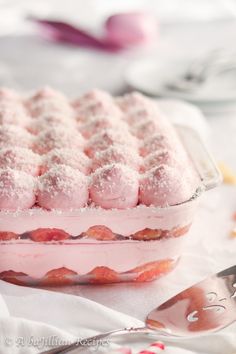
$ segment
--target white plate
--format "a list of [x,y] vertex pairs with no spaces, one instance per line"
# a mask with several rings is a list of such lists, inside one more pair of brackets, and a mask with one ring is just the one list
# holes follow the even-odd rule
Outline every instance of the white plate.
[[180,75],[184,73],[190,63],[185,61],[174,61],[166,60],[155,58],[157,59],[151,59],[139,61],[131,64],[125,74],[126,83],[133,88],[152,96],[167,97],[172,97],[186,100],[193,103],[205,106],[210,104],[219,105],[236,103],[236,70],[228,71],[228,72],[214,77],[208,80],[206,84],[199,86],[199,88],[191,92],[176,91],[174,90],[168,89],[167,84],[176,81]]

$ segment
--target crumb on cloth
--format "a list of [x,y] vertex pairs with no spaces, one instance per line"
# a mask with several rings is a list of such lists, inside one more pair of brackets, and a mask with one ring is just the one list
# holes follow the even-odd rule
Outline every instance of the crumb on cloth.
[[236,185],[236,172],[233,171],[228,165],[223,162],[219,162],[218,165],[219,168],[223,176],[223,181],[225,184],[229,184]]

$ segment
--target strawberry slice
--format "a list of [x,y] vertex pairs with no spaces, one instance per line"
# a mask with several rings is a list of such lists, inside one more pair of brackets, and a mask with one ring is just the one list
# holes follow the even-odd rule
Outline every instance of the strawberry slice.
[[135,240],[146,241],[155,240],[161,238],[162,234],[162,230],[158,229],[154,229],[146,228],[142,230],[137,232],[130,237]]
[[100,266],[93,269],[93,270],[88,273],[88,275],[92,276],[90,280],[89,281],[90,283],[103,284],[119,282],[119,276],[117,272],[107,267],[103,266]]
[[87,237],[102,241],[116,240],[116,235],[107,227],[103,225],[96,225],[91,227],[88,230],[82,234],[85,237]]
[[151,281],[169,272],[173,269],[175,262],[174,260],[170,259],[165,259],[167,260],[156,261],[147,263],[143,265],[137,267],[125,273],[135,273],[138,275],[135,279],[136,282],[140,282]]
[[76,272],[65,267],[61,267],[61,268],[50,270],[52,271],[47,272],[43,279],[41,280],[40,285],[43,286],[63,286],[75,284],[74,277],[74,276],[78,275]]
[[7,232],[9,231],[3,232],[5,231],[1,232],[0,233],[0,241],[7,241],[15,239],[18,239],[18,235],[17,234],[13,232]]
[[64,231],[60,229],[54,228],[40,228],[30,232],[29,235],[30,239],[36,242],[41,242],[56,241],[60,241],[65,240],[70,238],[70,235]]
[[26,274],[22,272],[16,272],[12,270],[7,270],[9,271],[4,271],[0,273],[0,279],[17,285],[27,285],[27,281],[26,281],[21,278],[22,276],[27,277],[27,274]]

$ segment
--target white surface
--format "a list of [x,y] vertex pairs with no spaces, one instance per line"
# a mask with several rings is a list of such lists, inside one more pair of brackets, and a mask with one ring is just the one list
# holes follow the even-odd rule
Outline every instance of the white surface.
[[[10,314],[14,319],[5,318],[0,320],[0,333],[10,336],[29,335],[41,336],[55,333],[66,338],[68,332],[77,336],[88,335],[96,332],[119,327],[144,318],[148,311],[182,289],[209,274],[235,262],[236,239],[229,239],[229,232],[233,225],[231,218],[232,212],[236,210],[236,187],[220,187],[219,189],[208,193],[194,223],[189,241],[188,255],[184,257],[176,271],[159,281],[148,284],[100,286],[93,287],[83,286],[62,289],[62,291],[83,297],[70,297],[17,287],[0,282],[0,291],[4,296],[7,307],[0,302],[0,316]],[[126,89],[123,74],[128,65],[133,61],[146,56],[159,55],[163,58],[168,57],[176,58],[187,56],[191,58],[211,48],[222,46],[229,48],[236,47],[235,35],[236,24],[233,20],[229,22],[163,26],[161,30],[160,40],[155,47],[146,51],[137,50],[116,55],[50,44],[34,36],[0,37],[0,83],[24,90],[32,89],[45,84],[50,84],[70,94],[77,94],[95,86],[107,89],[114,93],[119,93]],[[235,153],[236,149],[236,119],[230,108],[227,113],[222,113],[210,118],[208,122],[211,134],[211,146],[217,160],[223,160],[236,169]],[[226,330],[227,335],[220,334],[210,338],[186,342],[187,353],[216,354],[233,354],[236,349],[236,343],[231,340],[236,327]],[[115,313],[82,299],[88,298],[122,313]],[[0,343],[0,354],[15,354],[12,346],[6,351]],[[28,354],[25,348],[20,348],[16,353]],[[186,354],[182,348],[171,353]],[[131,319],[122,314],[132,315]],[[35,325],[29,321],[36,321]],[[19,319],[23,317],[26,321]]]

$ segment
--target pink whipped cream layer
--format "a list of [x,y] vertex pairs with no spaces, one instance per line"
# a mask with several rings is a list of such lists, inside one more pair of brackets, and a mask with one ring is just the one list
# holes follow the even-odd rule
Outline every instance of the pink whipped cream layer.
[[6,89],[0,89],[0,211],[30,210],[36,207],[48,210],[77,210],[82,208],[125,209],[134,208],[139,205],[163,207],[181,203],[190,199],[200,183],[191,162],[175,130],[160,110],[155,102],[138,93],[132,93],[116,98],[103,91],[93,90],[71,101],[60,92],[45,87],[28,98]]
[[104,266],[112,269],[118,272],[124,272],[145,263],[166,259],[170,259],[177,260],[182,251],[183,242],[185,242],[185,237],[150,242],[128,241],[104,243],[89,243],[81,241],[64,242],[63,246],[59,243],[41,244],[28,241],[10,242],[1,245],[1,253],[0,272],[8,270],[12,270],[25,273],[33,277],[39,278],[46,274],[49,270],[65,267],[77,272],[79,274],[86,274],[97,266]]
[[87,208],[69,212],[62,211],[50,212],[40,209],[34,209],[17,212],[0,212],[0,231],[11,231],[20,234],[41,228],[57,228],[63,230],[73,236],[77,236],[86,231],[95,225],[104,225],[112,230],[112,232],[123,236],[129,236],[146,228],[157,230],[171,230],[174,228],[183,227],[191,224],[198,204],[198,197],[190,202],[175,206],[171,208],[160,208],[141,206],[125,210],[105,210],[101,208]]

